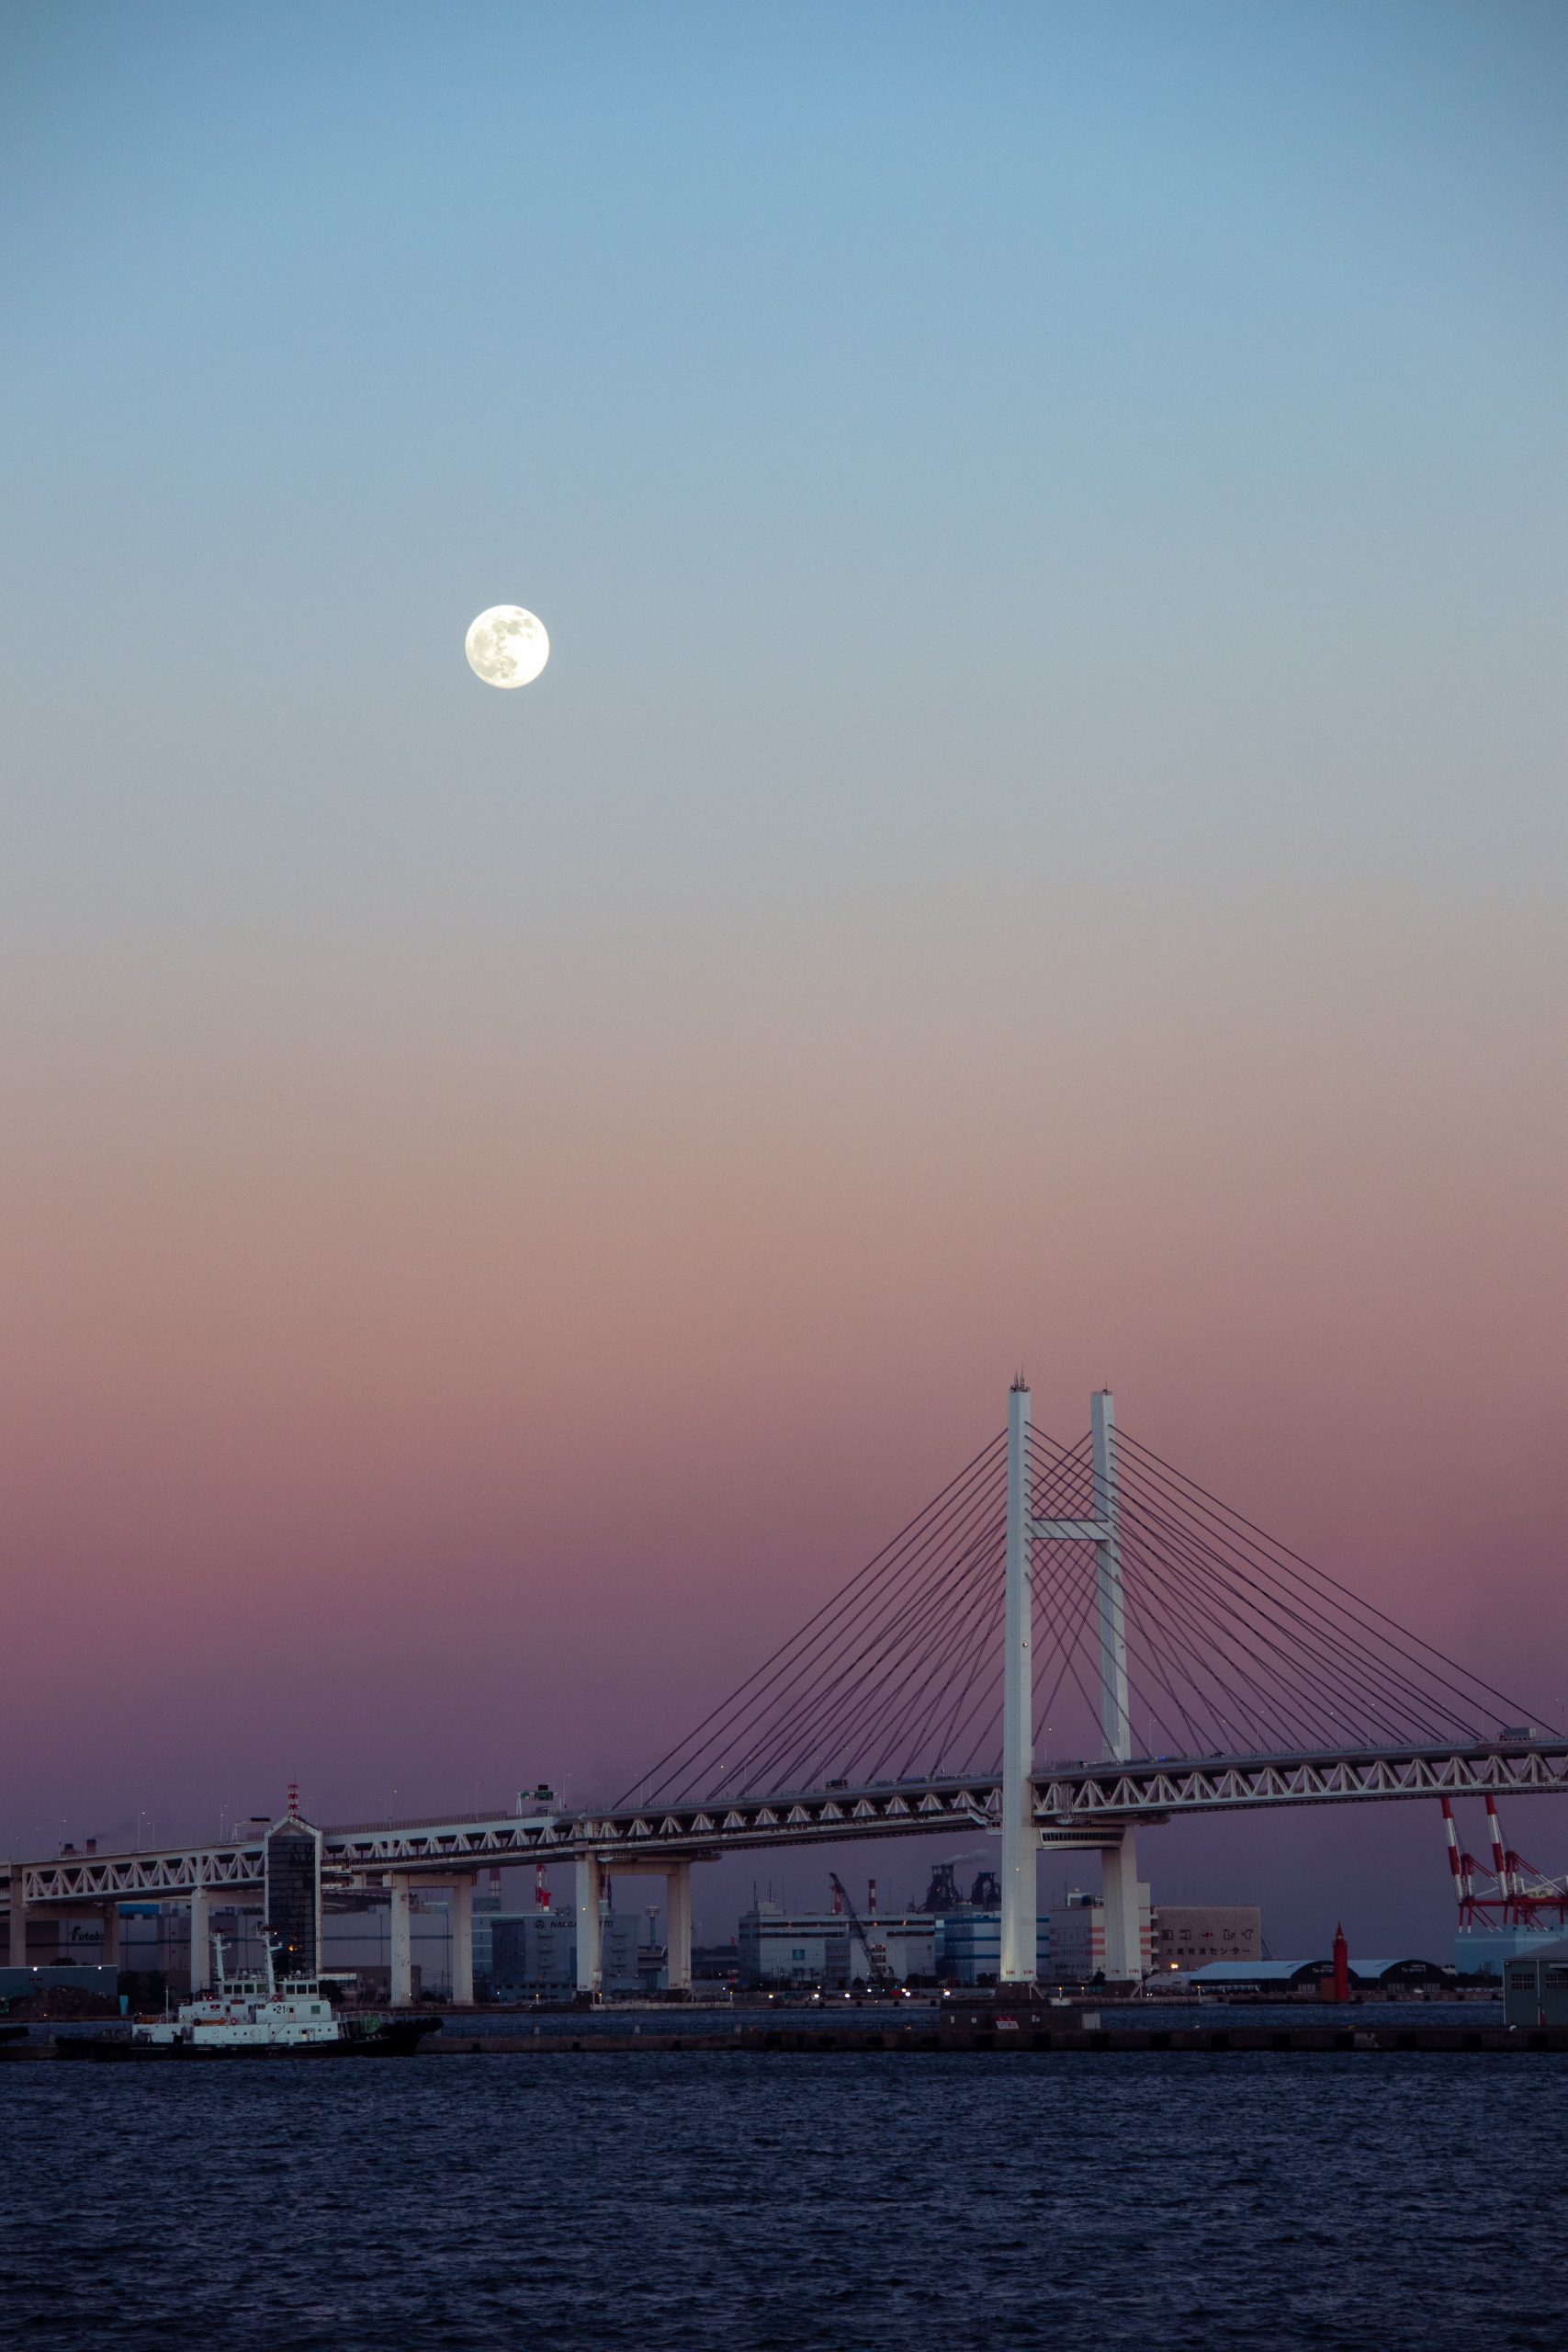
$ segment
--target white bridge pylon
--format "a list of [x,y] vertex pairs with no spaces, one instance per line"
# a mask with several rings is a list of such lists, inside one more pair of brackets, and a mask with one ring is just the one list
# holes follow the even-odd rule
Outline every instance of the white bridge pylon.
[[[1010,1391],[1008,1430],[1000,1951],[999,1975],[1003,1984],[1033,1984],[1037,1974],[1037,1854],[1043,1846],[1084,1847],[1083,1832],[1055,1833],[1037,1826],[1033,1744],[1033,1555],[1040,1544],[1094,1544],[1101,1726],[1106,1761],[1125,1762],[1132,1755],[1124,1602],[1120,1541],[1113,1398],[1107,1389],[1091,1397],[1092,1516],[1083,1519],[1038,1519],[1033,1512],[1031,1392],[1021,1374]],[[1142,1973],[1140,1909],[1134,1825],[1108,1825],[1102,1848],[1106,1975],[1117,1981]]]

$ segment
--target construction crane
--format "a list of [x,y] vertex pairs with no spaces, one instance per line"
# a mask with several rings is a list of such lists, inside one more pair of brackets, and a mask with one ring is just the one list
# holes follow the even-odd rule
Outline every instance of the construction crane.
[[859,1941],[865,1954],[870,1981],[874,1989],[885,1993],[897,1990],[897,1980],[888,1965],[884,1946],[874,1946],[865,1927],[837,1874],[829,1872],[837,1903],[849,1921],[852,1932]]

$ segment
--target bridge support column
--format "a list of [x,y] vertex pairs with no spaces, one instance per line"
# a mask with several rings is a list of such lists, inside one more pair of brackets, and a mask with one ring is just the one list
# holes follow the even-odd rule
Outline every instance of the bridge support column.
[[193,1889],[190,1901],[190,1958],[189,1975],[190,1992],[193,1998],[209,1990],[212,1983],[210,1942],[210,1919],[211,1899],[210,1891],[199,1885]]
[[452,1883],[450,1909],[452,2000],[455,2007],[472,2007],[474,1998],[473,1935],[473,1877],[458,1877]]
[[1101,1858],[1105,1937],[1105,1973],[1108,1981],[1140,1981],[1145,1973],[1142,1923],[1147,1913],[1149,1888],[1137,1878],[1136,1829],[1130,1825],[1123,1830],[1120,1846],[1106,1849]]
[[672,1992],[690,1992],[692,1977],[691,1864],[684,1860],[671,1866],[666,1874],[667,1987]]
[[27,1909],[24,1894],[23,1865],[17,1861],[11,1865],[9,1880],[9,1964],[13,1967],[27,1966]]
[[598,1856],[579,1854],[576,1863],[576,1982],[578,1993],[598,1996],[603,1985],[602,1940],[602,1903],[604,1873]]
[[999,1982],[1032,1984],[1037,1975],[1037,1836],[1033,1819],[1032,1510],[1030,1470],[1031,1396],[1021,1375],[1009,1397],[1006,1556],[1004,1712],[1001,1804],[1000,1928]]
[[407,1878],[393,1875],[389,1881],[390,1894],[389,1954],[390,2003],[395,2007],[407,2007],[412,2001],[412,1964],[411,1883]]

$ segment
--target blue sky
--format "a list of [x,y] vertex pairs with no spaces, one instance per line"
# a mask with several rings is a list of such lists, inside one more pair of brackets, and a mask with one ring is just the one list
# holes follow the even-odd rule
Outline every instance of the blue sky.
[[[907,855],[944,865],[996,820],[1052,825],[1134,858],[1246,839],[1274,857],[1402,853],[1443,888],[1481,863],[1517,883],[1551,825],[1562,517],[1563,19],[1551,7],[1307,6],[356,9],[45,8],[12,24],[4,142],[10,326],[11,706],[26,759],[21,842],[58,853],[84,823],[135,863],[151,808],[199,864],[265,821],[308,855],[332,754],[358,772],[336,795],[394,857],[455,854],[430,821],[430,767],[459,744],[464,773],[513,801],[511,713],[473,707],[450,644],[469,608],[513,593],[547,609],[558,650],[527,824],[602,866],[606,806],[638,867],[718,859],[727,888],[752,855],[884,857],[890,778]],[[1510,825],[1476,821],[1478,768],[1508,762]]]

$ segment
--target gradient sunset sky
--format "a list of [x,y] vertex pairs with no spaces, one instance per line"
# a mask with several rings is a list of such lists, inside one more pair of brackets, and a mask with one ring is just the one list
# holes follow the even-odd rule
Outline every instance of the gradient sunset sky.
[[[276,1808],[292,1776],[319,1820],[433,1811],[549,1776],[580,1798],[613,1794],[998,1430],[1021,1363],[1045,1427],[1075,1438],[1103,1383],[1130,1430],[1551,1721],[1568,1720],[1563,580],[1568,510],[1568,18],[1556,4],[1118,5],[196,6],[14,9],[0,32],[3,417],[5,1410],[0,1421],[0,1851]],[[1265,1900],[1274,1949],[1306,1948],[1328,1903],[1368,1937],[1448,1917],[1437,1823],[1410,1816],[1182,1833],[1160,1892]],[[539,612],[555,650],[536,687],[496,694],[465,666],[465,626],[498,600]],[[1568,1866],[1568,1819],[1538,1803],[1508,1826],[1538,1860]]]

